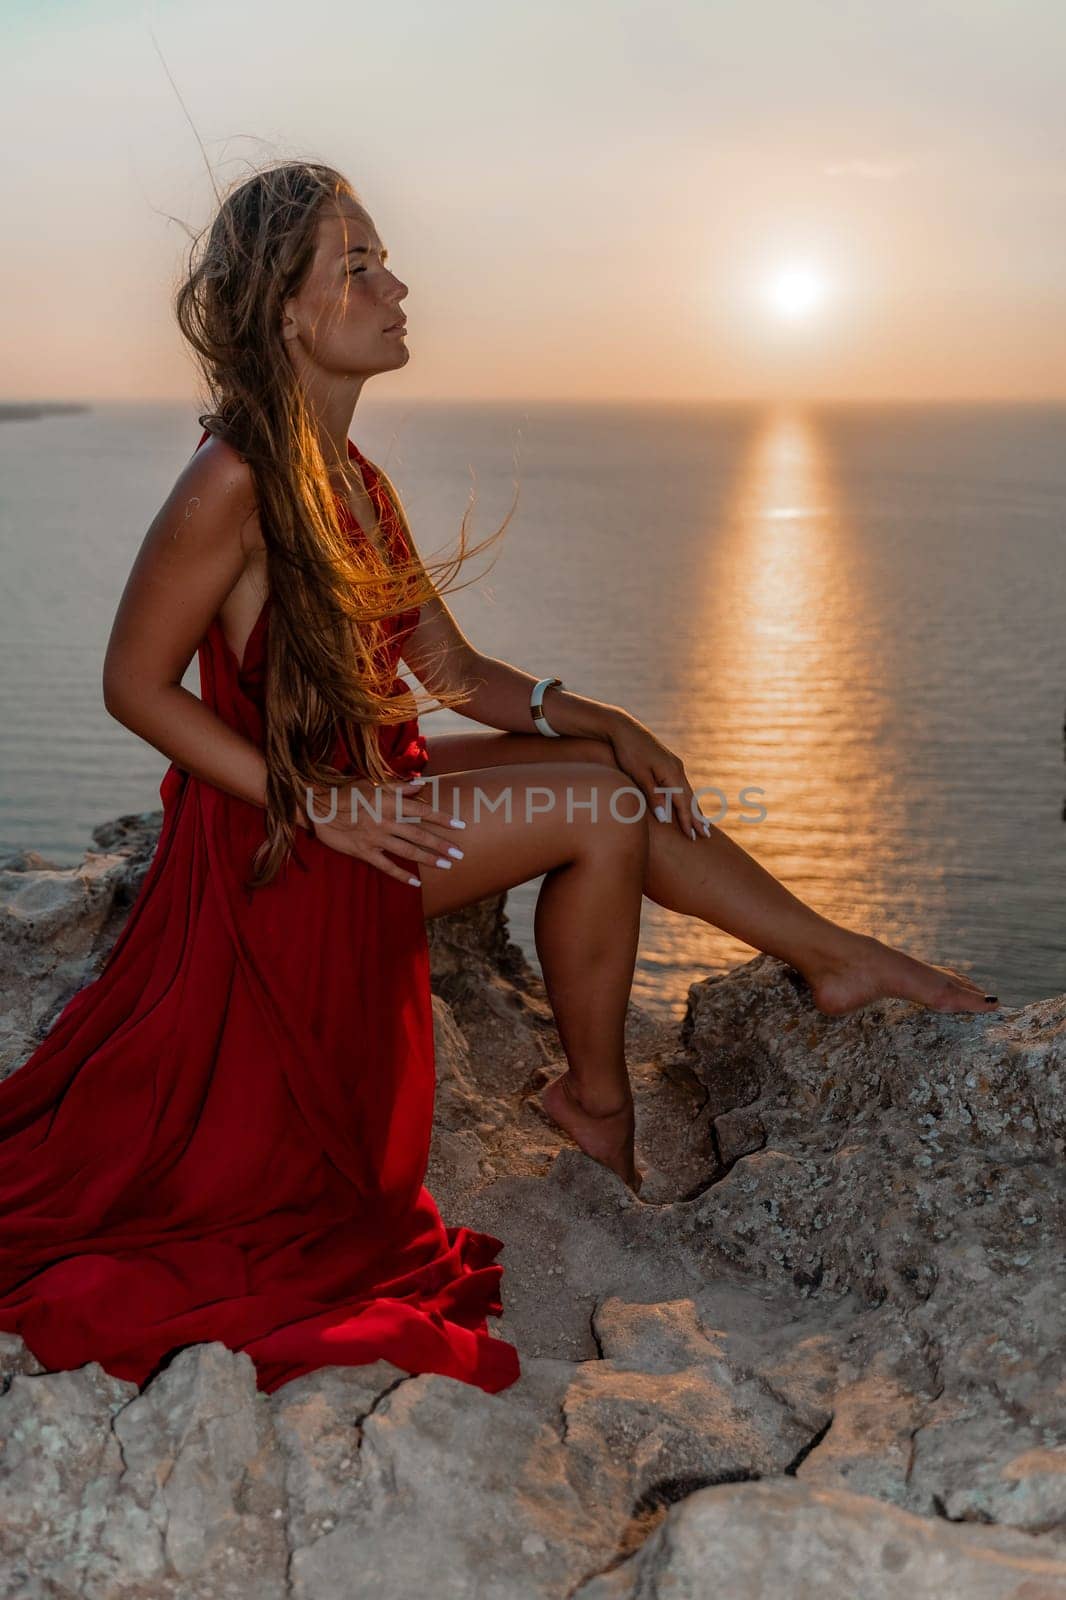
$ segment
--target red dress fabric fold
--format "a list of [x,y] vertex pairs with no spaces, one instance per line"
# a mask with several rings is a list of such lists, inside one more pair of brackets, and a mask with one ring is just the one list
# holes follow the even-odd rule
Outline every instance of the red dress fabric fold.
[[[251,892],[244,885],[263,835],[265,812],[171,765],[162,780],[163,825],[140,893],[100,975],[71,999],[31,1057],[0,1086],[0,1330],[18,1334],[49,1372],[93,1362],[140,1387],[180,1347],[215,1340],[250,1354],[265,1392],[323,1365],[358,1365],[384,1359],[411,1373],[438,1372],[497,1393],[521,1375],[516,1347],[488,1332],[487,1317],[501,1315],[501,1239],[461,1226],[446,1227],[424,1183],[436,1091],[427,933],[419,890],[298,831],[292,854],[273,883]],[[268,598],[238,664],[216,617],[198,649],[202,698],[228,724],[262,747]],[[414,718],[382,729],[382,748],[399,779],[414,776],[429,756]],[[407,552],[402,525],[372,465],[350,441],[386,536]],[[418,609],[389,622],[394,672]],[[354,538],[365,537],[342,499],[339,509]],[[334,764],[355,772],[339,737]]]

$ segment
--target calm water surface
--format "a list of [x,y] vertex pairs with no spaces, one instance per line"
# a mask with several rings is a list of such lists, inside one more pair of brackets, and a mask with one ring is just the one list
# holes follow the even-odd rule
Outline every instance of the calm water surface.
[[[466,634],[486,653],[632,711],[681,756],[708,815],[789,888],[826,915],[973,975],[1012,1007],[1066,991],[1066,839],[1062,717],[1066,690],[1066,409],[1033,407],[604,408],[394,404],[362,399],[351,436],[398,483],[423,556],[443,554],[475,494],[468,535],[482,538],[507,515],[517,482],[520,501],[490,574],[448,599]],[[196,401],[187,406],[130,404],[0,426],[0,617],[4,638],[0,854],[28,845],[64,866],[81,859],[93,826],[122,812],[155,809],[166,759],[106,715],[99,676],[116,604],[145,530],[199,438]],[[645,900],[634,999],[662,1016],[681,1016],[689,983],[752,957],[754,948],[713,926]],[[513,936],[530,956],[538,878],[508,896]],[[444,712],[423,714],[426,735],[473,725]]]

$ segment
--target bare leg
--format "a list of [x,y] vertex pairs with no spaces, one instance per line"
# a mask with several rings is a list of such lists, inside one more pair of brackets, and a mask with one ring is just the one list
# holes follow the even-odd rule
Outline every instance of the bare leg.
[[[616,782],[600,767],[569,763],[523,770],[520,765],[457,772],[421,792],[429,804],[467,821],[467,829],[454,835],[465,855],[444,871],[431,860],[420,862],[424,912],[431,919],[545,873],[535,911],[534,932],[546,987],[569,1069],[536,1097],[541,1110],[575,1139],[579,1146],[637,1190],[642,1177],[634,1161],[634,1110],[624,1051],[624,1027],[638,942],[648,837],[647,821],[627,822],[611,815],[608,803]],[[555,797],[550,810],[526,810],[526,791],[537,787],[536,806],[546,805],[545,791]],[[510,790],[510,820],[502,802]],[[567,791],[574,807],[568,821]],[[594,796],[596,812],[586,809]]]
[[[996,999],[955,969],[926,963],[876,939],[828,920],[789,891],[728,835],[712,823],[708,837],[698,830],[695,842],[683,836],[675,823],[661,824],[651,817],[644,894],[657,903],[680,914],[694,916],[793,966],[808,981],[815,1006],[828,1015],[843,1015],[881,997],[900,997],[942,1012],[987,1012],[997,1009]],[[621,779],[610,748],[599,740],[568,738],[547,741],[539,734],[475,733],[439,736],[431,741],[428,774],[448,772],[451,760],[471,769],[485,763],[577,761],[598,764]]]
[[921,961],[876,939],[829,921],[797,898],[724,832],[711,823],[708,838],[698,829],[696,842],[684,838],[677,827],[653,823],[645,894],[667,908],[714,923],[761,950],[779,957],[802,973],[810,987],[814,1005],[826,1015],[843,1015],[881,997],[901,997],[943,1012],[996,1010],[996,1000],[962,974]]

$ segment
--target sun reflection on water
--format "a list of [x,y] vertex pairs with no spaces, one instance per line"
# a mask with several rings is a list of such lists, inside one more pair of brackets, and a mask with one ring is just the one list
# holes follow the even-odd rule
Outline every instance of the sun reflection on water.
[[[876,593],[877,571],[855,537],[847,499],[834,475],[832,455],[816,424],[803,414],[783,409],[761,418],[707,540],[703,586],[693,594],[692,656],[677,677],[684,690],[668,719],[683,731],[677,746],[694,787],[716,786],[726,807],[711,793],[703,802],[705,813],[794,893],[835,921],[905,943],[917,930],[912,912],[899,901],[899,863],[891,861],[892,841],[905,834],[891,738],[894,715],[883,666],[892,642],[882,635]],[[686,970],[690,982],[753,957],[754,948],[711,926],[645,901],[634,1000],[652,1005],[660,989],[657,970],[666,962]],[[942,873],[928,861],[921,866],[922,925],[927,929],[943,896]]]

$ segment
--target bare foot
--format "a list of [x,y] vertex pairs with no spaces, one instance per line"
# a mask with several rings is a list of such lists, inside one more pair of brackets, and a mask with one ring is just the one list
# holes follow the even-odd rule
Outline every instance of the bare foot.
[[584,1152],[617,1174],[635,1193],[639,1193],[644,1174],[636,1165],[633,1146],[635,1120],[632,1096],[628,1096],[623,1104],[606,1112],[590,1112],[580,1103],[572,1090],[569,1070],[551,1081],[531,1098],[551,1122],[568,1134]]
[[826,1015],[842,1016],[880,998],[896,997],[913,1001],[938,1012],[989,1012],[999,1009],[996,996],[987,996],[978,984],[950,968],[926,963],[872,936],[850,933],[839,953],[809,970],[801,969],[810,987],[815,1006]]

